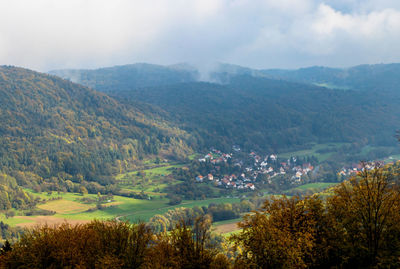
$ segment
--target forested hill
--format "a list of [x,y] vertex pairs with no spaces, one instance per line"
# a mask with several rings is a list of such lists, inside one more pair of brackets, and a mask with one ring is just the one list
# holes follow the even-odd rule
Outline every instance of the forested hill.
[[173,84],[184,82],[196,81],[198,79],[199,75],[198,71],[189,65],[184,64],[180,64],[168,66],[153,65],[153,64],[138,63],[129,65],[118,66],[93,70],[77,70],[71,69],[50,71],[49,73],[81,84],[95,89],[99,91],[107,92],[113,90],[125,90],[133,88],[155,86]]
[[[216,146],[227,149],[236,143],[247,149],[281,150],[292,149],[310,142],[359,142],[379,145],[396,143],[394,136],[400,124],[400,92],[395,91],[399,65],[360,66],[348,69],[312,68],[291,71],[285,70],[259,70],[226,64],[218,64],[209,75],[210,80],[217,83],[195,82],[194,76],[186,80],[179,76],[185,83],[174,83],[177,73],[171,77],[167,76],[157,76],[153,69],[171,70],[171,67],[146,66],[150,69],[141,68],[140,78],[133,72],[128,75],[129,66],[137,69],[140,65],[116,67],[82,72],[78,70],[74,70],[80,77],[79,82],[105,92],[127,105],[143,103],[152,105],[154,109],[161,109],[159,115],[177,124],[196,137],[196,143],[200,148],[205,147]],[[180,71],[196,73],[187,66],[180,66]],[[147,80],[155,80],[155,86],[144,87]],[[65,78],[76,79],[76,77],[64,73]],[[334,89],[330,91],[329,87],[346,89],[346,91]],[[328,87],[320,87],[311,84],[321,84]]]
[[260,70],[258,74],[272,78],[289,80],[306,83],[320,84],[329,87],[343,89],[365,90],[374,91],[379,91],[400,92],[400,64],[377,64],[375,65],[361,65],[349,68],[345,68],[341,69],[337,68],[317,67],[304,68],[296,70]]
[[[310,67],[291,70],[281,69],[255,69],[229,64],[219,63],[209,70],[207,74],[203,74],[203,77],[208,77],[210,81],[216,82],[224,84],[229,83],[230,78],[235,76],[246,75],[257,77],[291,81],[296,82],[310,84],[315,84],[329,88],[377,91],[400,92],[400,64],[396,63],[390,64],[361,65],[348,68],[334,68],[319,66]],[[81,70],[75,69],[50,71],[50,73],[61,77],[104,92],[129,90],[135,88],[158,86],[162,86],[186,82],[191,82],[198,81],[201,76],[199,71],[195,68],[187,64],[164,66],[148,64],[134,64],[130,65],[118,66],[93,70]]]
[[57,77],[36,72],[21,68],[2,66],[0,72],[0,171],[16,176],[20,185],[33,184],[47,184],[54,185],[55,190],[64,184],[67,179],[75,182],[90,181],[106,184],[112,182],[112,175],[135,164],[138,159],[150,154],[160,154],[176,156],[176,150],[189,150],[185,145],[186,134],[176,128],[172,128],[164,121],[153,115],[148,110],[145,115],[133,106],[124,105],[113,99],[103,94],[82,86]]
[[122,102],[130,103],[138,100],[155,105],[169,112],[170,120],[179,123],[181,127],[196,135],[201,145],[228,148],[233,144],[238,144],[247,149],[280,150],[295,148],[310,142],[358,142],[384,145],[396,142],[394,134],[400,123],[399,95],[396,96],[355,91],[339,91],[308,85],[242,75],[230,77],[229,84],[217,84],[197,82],[138,89],[133,88],[128,91],[116,91],[111,94]]

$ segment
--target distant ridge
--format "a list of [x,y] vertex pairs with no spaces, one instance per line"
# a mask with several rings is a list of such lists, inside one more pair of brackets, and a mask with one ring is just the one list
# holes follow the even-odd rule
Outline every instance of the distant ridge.
[[109,86],[111,82],[114,90],[129,87],[135,87],[135,88],[156,86],[172,84],[195,81],[198,79],[199,75],[198,71],[194,68],[187,64],[178,64],[169,66],[165,66],[143,63],[137,63],[135,64],[123,65],[119,66],[109,67],[91,70],[85,69],[76,69],[54,70],[49,72],[49,73],[84,85],[105,92],[110,91]]

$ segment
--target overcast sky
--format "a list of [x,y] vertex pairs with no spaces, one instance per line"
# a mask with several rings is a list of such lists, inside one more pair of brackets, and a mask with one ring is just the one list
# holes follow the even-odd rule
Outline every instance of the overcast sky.
[[59,68],[92,68],[140,62],[146,62],[160,64],[171,64],[181,62],[189,62],[203,65],[214,62],[225,62],[257,68],[295,68],[314,65],[341,67],[364,64],[400,62],[400,0],[394,0],[227,0],[20,0],[0,0],[0,65],[16,65],[42,71]]

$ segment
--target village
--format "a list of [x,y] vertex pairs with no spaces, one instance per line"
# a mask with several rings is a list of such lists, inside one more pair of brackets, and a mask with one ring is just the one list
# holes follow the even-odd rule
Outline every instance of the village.
[[[304,159],[298,160],[298,157],[292,156],[289,158],[279,158],[276,153],[262,155],[253,151],[248,154],[242,153],[239,146],[233,146],[233,153],[225,153],[212,147],[209,152],[197,160],[201,163],[209,163],[212,167],[204,174],[198,174],[195,178],[196,183],[212,182],[215,186],[226,189],[247,190],[255,190],[262,185],[265,187],[265,185],[273,184],[275,178],[279,182],[283,181],[290,186],[299,186],[303,184],[310,183],[309,179],[318,177],[320,164],[314,160],[312,164]],[[381,163],[376,161],[364,164],[358,163],[354,163],[343,166],[335,172],[339,182],[361,172],[364,168],[370,170]],[[223,174],[219,173],[219,166],[224,163],[228,163],[236,169],[230,173]]]
[[[314,171],[314,166],[307,162],[300,164],[295,156],[288,159],[278,159],[277,154],[268,154],[261,156],[254,152],[249,153],[248,155],[240,154],[241,157],[238,157],[240,149],[237,145],[232,148],[235,153],[224,153],[216,149],[212,149],[202,158],[198,159],[199,162],[208,162],[218,169],[219,164],[229,162],[238,168],[238,172],[217,177],[210,171],[204,175],[197,175],[195,181],[199,183],[206,182],[214,182],[215,185],[222,188],[231,188],[239,190],[256,190],[257,181],[262,178],[268,182],[263,182],[271,184],[273,178],[282,175],[289,178],[292,184],[301,185],[303,176]],[[242,157],[246,155],[246,159]]]
[[[348,177],[352,176],[361,172],[365,169],[370,170],[378,166],[380,166],[384,163],[379,161],[375,161],[373,162],[366,163],[363,167],[363,164],[361,163],[354,163],[346,167],[342,167],[340,171],[338,173],[339,176],[344,177]],[[393,161],[390,163],[394,163],[397,161]]]

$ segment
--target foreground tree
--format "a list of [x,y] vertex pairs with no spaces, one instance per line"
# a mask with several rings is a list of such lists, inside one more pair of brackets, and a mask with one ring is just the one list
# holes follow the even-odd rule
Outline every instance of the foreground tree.
[[63,224],[53,227],[45,226],[26,231],[18,242],[11,246],[7,244],[0,252],[0,268],[125,268],[203,268],[220,269],[229,268],[230,264],[227,258],[212,243],[212,238],[210,229],[211,223],[210,217],[206,215],[196,221],[193,227],[187,226],[184,221],[169,233],[165,232],[156,235],[152,233],[149,227],[142,223],[132,225],[127,222],[107,221],[94,221],[88,224],[76,225]]
[[398,174],[398,166],[375,167],[370,164],[365,164],[362,172],[335,188],[332,195],[325,201],[315,196],[300,199],[296,197],[267,200],[262,210],[246,217],[240,225],[244,230],[233,238],[238,254],[235,266],[239,268],[400,268],[400,198]]
[[330,248],[327,242],[329,238],[329,223],[327,222],[323,203],[318,197],[308,197],[303,200],[297,197],[291,198],[284,197],[280,199],[274,199],[266,201],[262,210],[252,215],[248,215],[240,225],[243,230],[240,234],[233,237],[236,247],[240,253],[236,261],[236,267],[241,268],[300,268],[315,267],[324,265],[328,259],[330,252]]
[[150,249],[150,253],[147,257],[147,261],[144,267],[147,268],[173,268],[198,269],[205,268],[220,269],[229,268],[230,264],[226,256],[218,250],[216,245],[212,243],[211,226],[211,218],[207,215],[197,218],[192,228],[182,221],[169,233],[162,233],[157,235],[157,240],[155,240],[155,245]]
[[333,196],[329,198],[327,206],[332,223],[340,232],[343,236],[341,247],[344,260],[348,266],[357,267],[377,266],[382,267],[390,266],[395,267],[399,267],[400,247],[400,194],[398,184],[399,183],[397,170],[396,166],[376,167],[371,168],[371,165],[364,164],[364,169],[360,174],[341,184],[335,191]]
[[113,221],[109,222],[94,221],[88,224],[72,226],[66,223],[56,227],[45,226],[27,231],[22,236],[19,242],[12,246],[12,251],[7,252],[1,256],[0,263],[0,268],[116,268],[139,268],[143,263],[152,235],[149,229],[143,224],[130,224],[126,222],[117,222]]

